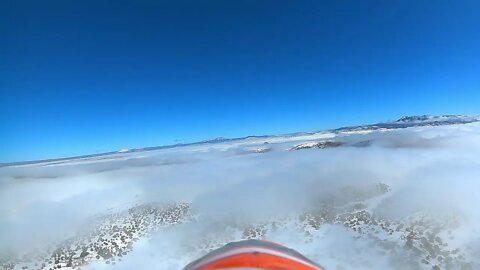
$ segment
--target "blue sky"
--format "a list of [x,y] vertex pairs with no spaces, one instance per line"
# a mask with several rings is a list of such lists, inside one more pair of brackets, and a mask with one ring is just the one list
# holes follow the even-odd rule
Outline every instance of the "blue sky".
[[403,115],[424,114],[480,114],[480,1],[473,1],[233,1],[36,1],[0,1],[0,162],[51,158],[94,153],[127,148],[196,141],[222,136],[226,137],[314,130],[393,119]]

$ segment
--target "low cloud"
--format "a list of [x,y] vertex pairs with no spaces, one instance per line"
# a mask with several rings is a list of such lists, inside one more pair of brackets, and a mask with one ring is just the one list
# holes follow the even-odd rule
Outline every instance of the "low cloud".
[[[194,219],[172,228],[158,231],[149,238],[143,238],[135,244],[133,251],[119,263],[111,266],[97,261],[90,265],[96,269],[120,269],[143,268],[175,269],[203,254],[209,249],[243,237],[244,227],[250,224],[263,224],[262,236],[297,249],[330,269],[340,268],[371,269],[400,268],[402,261],[415,260],[415,256],[406,251],[387,254],[370,238],[337,224],[326,224],[307,234],[296,218],[306,212],[311,212],[325,204],[340,206],[354,202],[368,204],[371,212],[379,218],[391,220],[402,220],[420,213],[438,219],[440,223],[455,216],[459,223],[453,228],[456,239],[450,244],[466,250],[479,250],[476,230],[480,225],[480,211],[475,202],[480,196],[480,126],[475,124],[440,127],[413,128],[391,131],[377,131],[366,134],[338,134],[332,139],[344,143],[341,147],[287,151],[296,141],[268,143],[269,151],[254,151],[264,146],[265,137],[261,142],[225,143],[212,146],[195,146],[121,155],[114,159],[68,163],[46,166],[41,164],[25,166],[0,168],[0,253],[7,254],[22,252],[27,247],[46,248],[45,244],[55,244],[75,235],[84,228],[92,225],[96,217],[129,209],[133,206],[150,203],[189,202]],[[388,187],[389,192],[371,199],[364,193],[380,183]],[[359,142],[372,142],[355,148]],[[365,256],[360,256],[356,250],[361,250]],[[276,228],[272,227],[272,221],[277,221]],[[406,240],[398,239],[399,246]]]

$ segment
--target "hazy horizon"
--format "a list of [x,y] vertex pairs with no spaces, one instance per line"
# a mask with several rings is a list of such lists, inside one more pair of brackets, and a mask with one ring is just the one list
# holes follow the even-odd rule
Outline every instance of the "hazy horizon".
[[[208,138],[196,141],[186,141],[176,140],[176,142],[171,144],[149,145],[140,146],[128,148],[111,149],[107,151],[101,152],[86,153],[82,153],[78,155],[70,156],[56,156],[48,158],[29,160],[0,161],[0,166],[7,166],[19,163],[21,164],[26,163],[32,163],[53,160],[60,160],[72,158],[80,158],[86,156],[92,156],[113,153],[125,151],[136,150],[141,150],[145,148],[156,147],[171,147],[180,146],[199,143],[206,142],[214,141],[218,139],[241,139],[245,137],[286,135],[305,132],[307,133],[316,132],[320,132],[332,130],[339,128],[358,126],[369,125],[380,123],[384,123],[397,120],[408,115],[403,115],[396,118],[382,121],[370,122],[372,123],[353,124],[345,126],[341,126],[324,129],[308,130],[303,130],[288,132],[282,132],[275,134],[252,134],[241,136],[229,137],[225,137],[221,136],[213,138]],[[454,115],[458,115],[470,117],[480,117],[475,115],[455,114],[444,114],[438,115],[424,114],[415,116],[435,116]]]

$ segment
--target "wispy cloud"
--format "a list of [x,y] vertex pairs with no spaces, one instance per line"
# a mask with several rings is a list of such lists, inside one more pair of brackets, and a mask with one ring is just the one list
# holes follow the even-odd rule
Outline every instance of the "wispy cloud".
[[[182,148],[122,155],[120,158],[93,162],[69,163],[48,166],[36,165],[0,168],[0,250],[4,254],[23,251],[28,247],[46,248],[46,243],[58,243],[90,226],[96,217],[129,209],[133,206],[149,203],[182,202],[190,203],[190,209],[194,217],[184,224],[158,231],[148,239],[143,238],[135,244],[133,251],[114,266],[98,262],[91,264],[96,268],[126,268],[157,265],[159,269],[175,269],[209,249],[243,237],[248,226],[261,225],[263,231],[259,236],[282,242],[295,248],[329,268],[339,267],[365,269],[396,268],[404,261],[422,261],[408,250],[389,253],[371,237],[332,222],[326,222],[317,229],[308,231],[298,218],[304,214],[319,211],[326,205],[341,207],[353,203],[365,203],[369,212],[380,220],[406,220],[422,214],[434,219],[440,224],[455,217],[455,226],[449,228],[451,235],[443,239],[451,248],[457,247],[468,256],[472,250],[479,250],[477,229],[480,224],[480,211],[475,205],[480,193],[480,126],[476,124],[419,128],[390,131],[377,131],[364,134],[340,134],[330,139],[345,143],[334,148],[287,151],[297,141],[287,140],[268,144],[270,151],[252,151],[265,146],[264,141],[249,141]],[[389,187],[389,193],[373,195],[371,189],[380,183]],[[389,239],[393,245],[404,246],[407,239]],[[370,141],[363,147],[356,147],[356,143]]]

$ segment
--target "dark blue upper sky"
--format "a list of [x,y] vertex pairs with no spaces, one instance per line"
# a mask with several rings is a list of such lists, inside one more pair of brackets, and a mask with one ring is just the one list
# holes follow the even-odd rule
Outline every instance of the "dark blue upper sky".
[[37,1],[7,0],[0,2],[0,162],[69,156],[127,148],[193,141],[221,136],[229,137],[316,130],[352,124],[368,123],[414,114],[480,114],[480,1],[427,1],[423,0],[399,1],[257,1],[165,1],[157,0],[123,1]]

